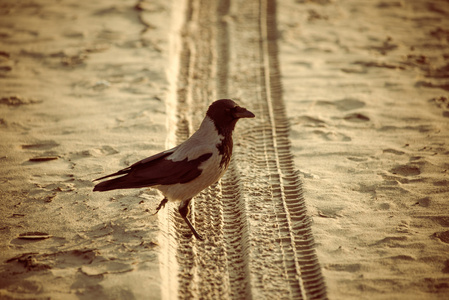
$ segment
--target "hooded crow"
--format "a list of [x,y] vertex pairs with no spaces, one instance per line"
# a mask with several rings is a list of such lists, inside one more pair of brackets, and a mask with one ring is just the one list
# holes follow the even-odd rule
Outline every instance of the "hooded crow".
[[115,173],[96,179],[101,180],[111,177],[115,178],[100,182],[94,187],[93,191],[105,191],[117,189],[122,189],[152,187],[162,192],[164,198],[156,209],[156,214],[169,201],[180,201],[178,211],[196,238],[203,241],[203,238],[195,229],[187,217],[190,200],[204,189],[218,181],[223,176],[230,162],[233,147],[232,132],[239,118],[255,118],[254,114],[246,109],[237,105],[232,99],[222,99],[214,102],[209,106],[207,113],[198,130],[188,139],[176,147],[151,156]]

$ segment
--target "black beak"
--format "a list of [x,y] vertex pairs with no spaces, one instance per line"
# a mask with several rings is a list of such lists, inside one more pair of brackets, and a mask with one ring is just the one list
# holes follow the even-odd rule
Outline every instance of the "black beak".
[[234,118],[254,118],[255,116],[254,114],[245,108],[239,106],[235,106],[237,107],[234,107],[232,114]]

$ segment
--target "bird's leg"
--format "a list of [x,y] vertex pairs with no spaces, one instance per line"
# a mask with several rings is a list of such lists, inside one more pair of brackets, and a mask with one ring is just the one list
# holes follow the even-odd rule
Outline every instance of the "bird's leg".
[[195,237],[199,240],[203,241],[204,239],[196,230],[188,219],[187,216],[187,215],[189,211],[189,203],[191,199],[182,200],[178,208],[178,210],[180,214],[188,226]]
[[165,206],[168,201],[168,200],[165,196],[164,198],[160,203],[156,209],[156,212],[152,215],[156,215],[160,209],[165,207]]

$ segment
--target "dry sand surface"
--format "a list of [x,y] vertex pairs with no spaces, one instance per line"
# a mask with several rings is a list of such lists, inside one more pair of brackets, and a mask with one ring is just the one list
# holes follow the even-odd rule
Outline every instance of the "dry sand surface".
[[[278,0],[93,1],[1,0],[0,13],[0,299],[448,299],[449,288],[449,2],[441,0],[387,1]],[[212,99],[232,98],[257,114],[255,119],[240,121],[236,128],[234,154],[229,170],[221,181],[200,194],[192,204],[192,219],[199,232],[206,236],[205,242],[194,240],[171,202],[157,215],[152,214],[162,198],[158,193],[149,189],[92,193],[93,180],[176,144],[188,137],[197,127]]]

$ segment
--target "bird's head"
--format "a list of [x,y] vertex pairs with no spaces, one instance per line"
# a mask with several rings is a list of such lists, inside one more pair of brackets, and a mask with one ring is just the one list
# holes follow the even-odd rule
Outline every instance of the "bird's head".
[[256,116],[254,114],[245,108],[238,105],[232,100],[228,99],[222,99],[214,102],[210,105],[208,110],[207,115],[214,123],[216,127],[219,131],[232,131],[234,128],[237,121],[242,118],[253,118]]

